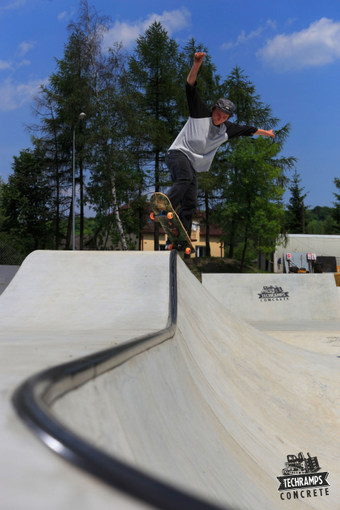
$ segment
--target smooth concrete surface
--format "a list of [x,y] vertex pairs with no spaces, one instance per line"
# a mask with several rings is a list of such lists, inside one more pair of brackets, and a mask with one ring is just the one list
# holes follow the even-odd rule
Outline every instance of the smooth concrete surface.
[[135,502],[97,482],[60,459],[39,442],[17,417],[10,402],[13,391],[26,378],[48,367],[72,360],[162,328],[166,325],[168,314],[168,294],[169,290],[168,257],[159,253],[115,252],[71,252],[37,251],[28,257],[0,298],[0,510],[59,510],[78,507],[84,510],[122,508],[136,508]]
[[[190,272],[182,261],[178,258],[178,323],[175,337],[67,394],[55,403],[53,410],[64,423],[94,444],[139,468],[220,504],[230,505],[237,510],[308,509],[338,509],[340,498],[340,385],[339,356],[329,353],[317,353],[269,336],[227,310]],[[0,299],[1,349],[5,356],[1,358],[1,472],[0,509],[143,508],[140,504],[98,483],[49,452],[19,421],[10,404],[10,395],[22,379],[39,370],[125,340],[141,328],[141,334],[150,329],[165,327],[168,308],[169,255],[164,253],[86,253],[37,252],[28,258]],[[278,489],[280,476],[288,455],[300,453],[317,457],[323,472],[328,472],[328,495],[317,490],[308,496],[298,491],[298,499],[288,501],[286,491],[282,500]]]
[[334,274],[330,273],[321,274],[202,274],[202,285],[227,309],[245,320],[252,325],[272,336],[291,344],[318,352],[340,355],[340,287],[336,286]]

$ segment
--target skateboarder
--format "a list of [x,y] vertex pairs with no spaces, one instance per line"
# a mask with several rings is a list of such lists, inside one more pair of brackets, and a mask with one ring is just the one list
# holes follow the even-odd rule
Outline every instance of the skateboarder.
[[185,125],[168,150],[165,161],[169,170],[173,184],[167,194],[175,210],[180,206],[178,214],[190,237],[192,217],[196,208],[198,190],[196,172],[204,172],[208,171],[217,150],[220,145],[235,137],[242,136],[262,135],[268,137],[274,138],[274,132],[260,129],[250,126],[240,126],[229,121],[235,110],[235,105],[229,100],[221,97],[211,109],[202,100],[196,87],[196,80],[199,69],[205,57],[205,52],[196,52],[194,62],[186,80],[186,91],[189,110],[189,117]]

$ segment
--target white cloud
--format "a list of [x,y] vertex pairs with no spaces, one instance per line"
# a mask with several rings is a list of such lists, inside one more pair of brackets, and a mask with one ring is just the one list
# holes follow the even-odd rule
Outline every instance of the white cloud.
[[155,14],[151,14],[144,22],[144,30],[146,30],[149,26],[155,22],[160,22],[170,35],[174,32],[183,28],[189,25],[191,16],[189,11],[184,8],[172,11],[164,11],[162,15]]
[[24,41],[19,44],[19,55],[22,57],[29,51],[33,48],[35,47],[36,43],[35,41]]
[[144,20],[138,20],[132,23],[116,21],[113,27],[104,34],[104,47],[108,48],[116,42],[122,42],[124,46],[128,47],[132,45],[140,35],[144,33],[147,28],[154,22],[160,22],[169,35],[190,25],[191,14],[186,8],[170,11],[165,11],[161,14],[152,13]]
[[134,43],[134,42],[142,31],[140,24],[130,25],[127,23],[116,21],[113,27],[107,31],[104,35],[103,42],[104,47],[107,48],[111,47],[116,42],[122,42],[124,46],[129,46]]
[[4,70],[11,69],[12,67],[12,63],[10,61],[0,60],[0,70]]
[[260,36],[268,27],[275,30],[276,28],[276,24],[273,20],[269,19],[266,22],[266,24],[261,26],[247,34],[243,29],[237,38],[235,42],[232,41],[222,44],[221,49],[226,50],[236,47],[247,42]]
[[57,16],[58,21],[69,21],[74,16],[75,16],[77,11],[73,9],[73,10],[68,11],[66,10],[60,12]]
[[25,5],[27,0],[10,0],[5,3],[5,5],[0,6],[0,14],[6,11],[13,10],[17,9]]
[[19,68],[27,66],[31,64],[31,61],[25,58],[23,58],[27,52],[35,46],[36,42],[27,42],[25,41],[18,45],[18,50],[16,56],[21,58],[19,59],[14,58],[13,61],[9,60],[0,60],[0,71],[4,71],[9,70],[14,71]]
[[28,59],[24,59],[20,61],[17,65],[18,68],[23,67],[29,66],[31,65],[31,61]]
[[312,67],[324,65],[332,62],[340,58],[340,23],[327,18],[323,18],[313,23],[306,29],[288,35],[281,34],[266,42],[266,45],[257,52],[257,56],[265,63],[283,70],[296,69],[306,67]]
[[62,12],[58,14],[57,19],[60,21],[66,18],[68,15],[67,11],[62,11]]
[[26,83],[15,83],[11,78],[7,78],[6,80],[0,83],[0,111],[10,111],[18,109],[26,103],[31,101],[34,96],[38,91],[43,82],[40,80],[32,80]]

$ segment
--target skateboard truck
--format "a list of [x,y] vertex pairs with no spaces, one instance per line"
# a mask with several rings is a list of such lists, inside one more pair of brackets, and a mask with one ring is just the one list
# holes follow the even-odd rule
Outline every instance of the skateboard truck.
[[[165,212],[160,212],[162,213],[157,214],[153,212],[151,212],[150,215],[150,219],[154,221],[158,221],[157,218],[159,216],[165,216]],[[173,217],[174,216],[172,212],[168,212],[166,215],[167,219],[171,220]]]
[[[192,252],[191,248],[190,247],[186,247],[184,251],[184,252],[186,255],[190,255]],[[176,248],[173,244],[169,244],[168,246],[168,250],[170,251],[175,248],[176,250]]]

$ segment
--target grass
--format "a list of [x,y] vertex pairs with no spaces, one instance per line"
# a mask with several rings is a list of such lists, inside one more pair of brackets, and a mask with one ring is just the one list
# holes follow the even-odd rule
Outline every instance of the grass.
[[[202,273],[240,273],[240,262],[234,259],[225,258],[203,257],[199,257],[197,258],[185,258],[184,260],[186,264],[194,275],[198,278],[199,281],[202,281]],[[259,271],[252,266],[246,266],[243,271],[245,273],[255,273]]]

